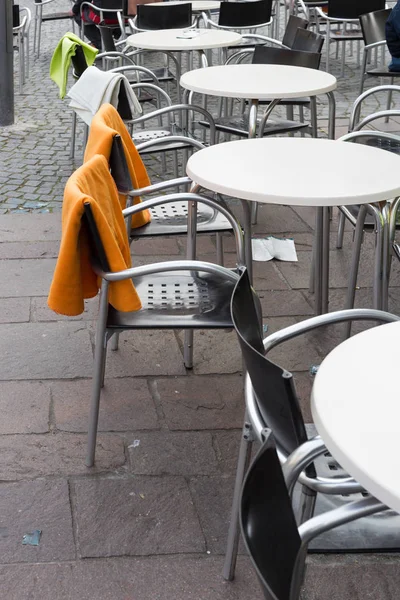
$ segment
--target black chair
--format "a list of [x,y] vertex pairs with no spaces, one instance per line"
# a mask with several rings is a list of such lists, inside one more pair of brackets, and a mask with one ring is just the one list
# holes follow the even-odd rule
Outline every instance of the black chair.
[[[352,320],[364,320],[386,322],[399,321],[399,317],[381,311],[362,309],[335,312],[306,320],[284,329],[262,340],[258,310],[247,274],[243,273],[234,290],[231,305],[232,320],[237,334],[246,371],[245,389],[246,413],[239,456],[224,572],[225,579],[233,579],[238,539],[237,521],[241,483],[249,465],[253,439],[262,440],[266,426],[273,432],[281,462],[285,462],[289,455],[301,448],[309,448],[313,458],[304,465],[305,471],[299,476],[300,489],[298,517],[301,523],[313,515],[318,493],[318,513],[324,513],[334,507],[342,508],[353,499],[352,494],[361,494],[364,490],[360,485],[347,475],[330,455],[319,437],[308,440],[292,373],[268,359],[268,352],[278,345],[322,326]],[[352,550],[369,551],[375,546],[386,550],[400,547],[400,517],[393,532],[394,536],[382,537],[379,521],[371,519],[349,531],[338,530],[332,538],[323,537],[319,541],[318,551],[348,551],[350,542]]]
[[[385,9],[361,15],[360,20],[361,28],[365,46],[364,49],[361,71],[360,86],[359,94],[363,94],[364,84],[367,77],[379,78],[386,77],[390,77],[390,83],[393,84],[395,78],[399,77],[400,73],[390,71],[386,65],[374,68],[367,68],[367,62],[371,55],[371,51],[375,48],[377,52],[380,47],[386,48],[386,41],[385,26],[392,9]],[[391,99],[391,93],[389,92],[388,96],[387,109],[390,109]]]
[[169,6],[167,2],[164,6],[155,7],[150,4],[137,5],[137,16],[135,22],[135,28],[139,30],[150,30],[177,29],[190,27],[192,23],[192,7],[191,3],[183,3]]
[[[320,62],[321,54],[313,52],[308,52],[263,46],[256,46],[254,50],[252,64],[267,64],[300,66],[308,68],[318,69]],[[215,119],[215,126],[217,131],[232,135],[243,137],[248,137],[248,114],[243,114],[239,116],[232,115],[230,116],[219,117]],[[278,121],[268,120],[263,131],[264,136],[287,133],[292,133],[307,128],[309,124],[302,122],[298,122],[291,120]],[[309,33],[305,30],[299,29],[296,36]],[[200,120],[200,124],[205,127],[208,126],[206,122]],[[319,40],[322,36],[309,32]],[[248,54],[248,51],[242,51],[242,55]],[[297,100],[291,104],[299,104],[298,98]],[[259,126],[262,119],[258,119]],[[310,102],[306,99],[305,104]]]
[[[345,45],[346,41],[355,41],[363,39],[360,27],[359,17],[363,14],[385,9],[385,0],[353,0],[350,2],[347,0],[329,0],[326,13],[317,7],[316,10],[319,19],[326,22],[326,70],[329,71],[329,58],[330,42],[343,42],[341,75],[344,76],[345,56]],[[337,27],[337,30],[332,30],[332,27]],[[339,28],[342,24],[342,29]]]
[[277,454],[271,430],[265,430],[264,435],[264,442],[251,465],[244,482],[240,502],[240,524],[245,545],[267,600],[299,600],[304,568],[304,558],[308,543],[319,534],[364,516],[373,514],[385,508],[380,502],[370,497],[353,502],[345,508],[331,511],[325,515],[323,522],[318,516],[297,527],[281,466]]
[[54,1],[55,0],[34,0],[35,12],[34,16],[35,20],[34,35],[33,50],[34,54],[36,52],[39,57],[40,51],[41,35],[41,31],[42,23],[63,20],[71,20],[72,24],[72,28],[74,29],[74,22],[69,12],[47,12],[43,13],[43,6],[44,6]]

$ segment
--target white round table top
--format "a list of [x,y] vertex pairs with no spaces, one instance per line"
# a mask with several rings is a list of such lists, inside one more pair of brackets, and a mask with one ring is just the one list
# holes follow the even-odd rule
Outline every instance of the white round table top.
[[373,495],[394,510],[400,513],[400,454],[399,450],[400,428],[400,391],[398,385],[398,350],[400,334],[400,322],[372,328],[347,340],[335,348],[325,359],[320,366],[316,376],[312,392],[311,406],[314,422],[318,431],[332,455],[341,465],[351,475]]
[[192,12],[204,12],[212,10],[220,9],[220,1],[208,0],[188,0],[188,2],[185,0],[173,0],[171,1],[163,1],[152,3],[152,6],[161,6],[176,5],[184,3],[190,3],[192,6]]
[[238,198],[262,203],[301,206],[332,206],[368,203],[391,199],[400,195],[400,156],[390,152],[361,144],[314,138],[274,138],[270,137],[240,140],[213,145],[197,152],[189,158],[186,171],[190,178],[207,189]]
[[222,30],[196,29],[197,30],[190,29],[190,32],[194,32],[195,37],[183,37],[190,34],[187,29],[168,29],[142,32],[127,37],[126,44],[142,49],[174,51],[197,50],[203,50],[234,45],[240,42],[243,37],[239,34],[234,32]]
[[281,65],[247,64],[239,64],[237,65],[226,65],[209,67],[205,69],[198,69],[184,73],[180,81],[181,86],[192,91],[217,96],[264,100],[269,99],[286,99],[294,97],[314,96],[334,90],[337,84],[337,80],[333,75],[319,70],[293,66]]

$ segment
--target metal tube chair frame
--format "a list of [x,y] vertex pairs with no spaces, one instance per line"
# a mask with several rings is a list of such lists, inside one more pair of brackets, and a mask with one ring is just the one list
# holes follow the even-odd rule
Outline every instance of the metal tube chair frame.
[[[128,269],[118,272],[109,272],[106,256],[89,205],[85,205],[86,225],[93,243],[93,266],[98,276],[102,279],[100,295],[100,308],[97,322],[91,406],[89,421],[88,448],[86,464],[90,468],[94,463],[101,388],[104,380],[107,343],[114,333],[128,329],[220,328],[233,327],[230,319],[222,319],[219,312],[221,307],[215,307],[217,314],[209,308],[202,316],[196,313],[196,306],[192,310],[190,315],[190,305],[197,303],[192,301],[185,307],[180,319],[176,317],[176,321],[168,314],[163,318],[162,310],[140,310],[135,313],[119,313],[113,309],[114,321],[109,318],[108,289],[109,283],[126,279],[133,279],[139,294],[140,281],[147,276],[152,275],[151,282],[154,287],[156,279],[153,275],[182,271],[188,273],[188,279],[194,281],[197,273],[202,272],[214,275],[233,286],[239,277],[236,271],[210,263],[199,261],[184,260],[158,263]],[[191,204],[198,202],[204,202],[221,211],[230,222],[234,231],[237,244],[238,263],[243,265],[243,246],[241,229],[232,215],[215,201],[192,193],[162,196],[125,209],[122,214],[127,217],[157,204],[184,200]],[[174,296],[168,298],[168,292],[164,292],[166,299],[164,304],[179,311],[178,304],[183,305],[181,301],[174,305]],[[149,304],[154,304],[152,300]]]
[[[305,560],[308,544],[319,535],[343,525],[387,510],[387,506],[373,497],[369,496],[329,511],[321,515],[311,518],[298,526],[292,508],[287,486],[287,472],[281,468],[272,431],[264,428],[262,446],[253,461],[245,478],[240,500],[240,524],[246,548],[266,598],[273,600],[299,600],[305,568]],[[312,456],[307,459],[302,455],[301,461],[304,467],[312,461]]]
[[55,0],[34,0],[35,12],[35,20],[34,35],[33,52],[39,56],[40,52],[41,34],[41,30],[42,22],[45,21],[68,19],[70,19],[72,24],[72,29],[74,32],[74,21],[72,16],[68,12],[62,13],[51,13],[43,15],[43,6],[44,6],[54,1]]
[[120,8],[116,7],[110,8],[105,8],[99,7],[88,1],[84,1],[80,6],[80,16],[81,20],[80,29],[80,35],[81,39],[84,39],[84,27],[85,23],[84,18],[84,11],[85,7],[90,7],[94,12],[99,13],[100,22],[104,22],[104,15],[111,13],[117,14],[118,12],[122,14],[122,4]]
[[26,12],[20,21],[19,25],[13,27],[13,34],[16,38],[19,57],[19,93],[22,94],[23,90],[23,85],[25,82],[27,74],[27,64],[29,64],[29,43],[28,30],[30,23],[30,9],[21,7],[19,12],[21,13]]
[[[279,409],[279,419],[275,415],[276,425],[281,430],[275,432],[275,437],[279,435],[286,448],[278,445],[278,456],[284,466],[293,451],[297,460],[288,462],[286,477],[290,491],[297,480],[302,486],[301,500],[297,517],[300,524],[313,516],[317,493],[335,496],[362,492],[364,488],[348,475],[333,478],[319,477],[314,467],[310,470],[305,468],[313,461],[327,452],[321,438],[317,436],[307,441],[302,417],[297,401],[292,374],[268,360],[268,352],[282,343],[326,325],[356,320],[387,322],[399,321],[399,317],[386,312],[369,309],[356,309],[333,312],[308,319],[280,330],[262,340],[260,332],[256,334],[259,320],[255,304],[251,300],[250,285],[242,276],[233,293],[231,306],[232,320],[242,347],[248,348],[249,356],[253,355],[253,365],[244,363],[247,368],[256,369],[258,379],[265,376],[254,361],[269,364],[282,380],[282,386],[290,390],[287,394],[292,397],[292,404],[288,405],[288,400],[283,399],[279,407],[275,407],[275,413]],[[240,492],[244,476],[249,466],[253,441],[258,440],[263,442],[265,427],[271,427],[274,433],[273,423],[267,423],[261,413],[258,399],[248,372],[245,377],[245,401],[246,409],[238,460],[223,576],[227,580],[233,580],[239,541],[238,521]],[[246,328],[246,339],[242,334],[235,315],[235,298],[238,291],[242,295],[241,302],[246,304],[246,325],[241,325],[242,329]],[[281,427],[284,414],[286,433]],[[300,446],[293,449],[296,437]],[[299,458],[299,468],[295,467]]]
[[[360,23],[363,35],[364,41],[363,55],[361,71],[359,95],[363,94],[365,80],[369,76],[378,77],[381,75],[375,74],[373,70],[370,74],[367,70],[367,64],[372,50],[378,50],[378,48],[383,48],[383,54],[386,47],[386,40],[384,27],[381,33],[382,36],[380,40],[376,40],[378,31],[374,31],[372,37],[372,32],[367,31],[368,22],[375,16],[376,20],[376,15],[380,16],[386,21],[392,9],[382,9],[384,10],[376,11],[360,16]],[[386,74],[391,79],[390,83],[393,84],[394,78],[400,74],[393,73],[393,76],[388,70]],[[368,43],[367,44],[369,35],[377,41]],[[387,108],[390,108],[391,95],[389,94],[388,104]],[[378,71],[383,71],[383,69],[378,69]]]

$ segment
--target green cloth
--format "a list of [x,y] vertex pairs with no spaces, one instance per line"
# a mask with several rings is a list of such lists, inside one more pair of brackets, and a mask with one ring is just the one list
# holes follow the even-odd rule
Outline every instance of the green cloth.
[[66,88],[68,72],[72,56],[74,56],[78,45],[82,47],[88,66],[93,64],[98,53],[97,49],[84,42],[76,35],[74,33],[68,32],[60,40],[53,54],[50,65],[50,77],[58,86],[60,90],[60,98],[64,98],[66,92]]

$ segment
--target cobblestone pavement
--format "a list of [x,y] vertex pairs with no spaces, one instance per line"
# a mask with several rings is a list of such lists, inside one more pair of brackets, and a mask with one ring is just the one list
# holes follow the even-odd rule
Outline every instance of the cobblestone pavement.
[[[121,336],[120,350],[108,354],[105,386],[102,393],[96,467],[88,470],[84,465],[97,299],[87,302],[84,314],[78,318],[63,318],[47,309],[46,299],[58,251],[60,236],[60,211],[64,182],[82,158],[81,134],[78,141],[76,162],[69,159],[70,110],[47,75],[51,54],[67,23],[43,25],[42,55],[31,63],[31,75],[22,95],[16,94],[16,125],[0,130],[1,171],[0,176],[1,209],[0,222],[0,397],[0,600],[251,600],[262,597],[255,576],[244,553],[240,555],[236,580],[229,584],[222,581],[221,574],[243,409],[241,357],[234,332],[198,332],[195,336],[194,370],[185,370],[182,358],[182,332],[150,331]],[[262,206],[255,234],[294,237],[299,260],[295,263],[272,262],[254,264],[255,287],[261,299],[264,323],[270,333],[313,315],[313,299],[308,290],[314,222],[313,210]],[[302,600],[399,600],[400,555],[354,555],[310,556]],[[340,327],[292,341],[274,352],[273,359],[294,373],[305,421],[311,423],[309,400],[312,379],[309,367],[319,364],[328,351],[342,339]],[[330,290],[330,311],[343,308],[352,243],[351,229],[345,231],[343,250],[335,250],[336,212],[332,219]],[[184,257],[185,239],[154,239],[132,243],[135,265]],[[350,57],[345,79],[339,79],[337,134],[345,133],[349,109],[357,93],[355,59]],[[364,241],[356,301],[357,306],[370,307],[374,235],[367,234]],[[400,312],[400,270],[394,260],[390,292],[390,310]],[[216,249],[214,237],[198,236],[198,258],[214,261]],[[169,174],[155,158],[147,162],[152,179]],[[225,263],[231,266],[235,261],[233,240],[225,239]],[[39,546],[22,545],[23,536],[41,530]],[[326,107],[320,106],[322,136],[326,127]],[[66,8],[57,0],[57,8]]]

